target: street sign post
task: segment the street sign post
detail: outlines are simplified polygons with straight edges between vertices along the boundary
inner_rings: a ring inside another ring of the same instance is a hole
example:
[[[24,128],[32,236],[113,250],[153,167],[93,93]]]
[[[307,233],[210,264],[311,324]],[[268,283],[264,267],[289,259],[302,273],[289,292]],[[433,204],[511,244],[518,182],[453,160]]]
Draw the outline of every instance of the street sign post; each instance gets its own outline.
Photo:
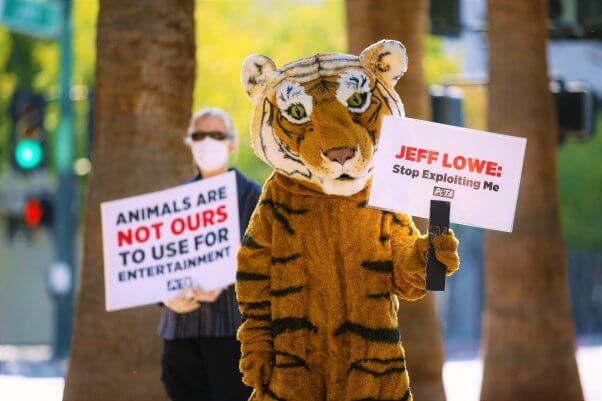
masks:
[[[46,39],[57,39],[63,29],[64,6],[63,2],[48,0],[0,0],[0,24],[6,25],[11,30],[25,34]]]
[[[56,198],[55,223],[54,227],[55,231],[56,261],[65,264],[71,272],[71,277],[75,277],[75,240],[77,219],[75,212],[76,185],[73,171],[74,147],[73,107],[70,97],[73,58],[72,39],[72,0],[63,0],[63,24],[59,41],[60,47],[60,120],[55,137],[54,156],[55,165],[58,177],[58,189]],[[72,284],[70,289],[63,294],[55,296],[57,309],[56,332],[54,344],[54,359],[61,359],[68,356],[71,342],[73,310],[75,289]]]
[[[58,188],[56,194],[56,206],[54,218],[54,237],[56,261],[67,267],[74,277],[76,220],[75,209],[75,178],[73,172],[74,148],[73,121],[73,108],[70,96],[73,57],[72,52],[72,23],[71,18],[72,0],[0,0],[0,24],[6,25],[10,30],[45,39],[57,40],[60,47],[60,118],[54,142],[54,158],[58,181]],[[74,292],[73,284],[66,290],[54,293],[56,309],[55,337],[53,347],[55,359],[62,359],[68,356],[71,339]],[[31,149],[25,153],[29,158],[33,156]]]

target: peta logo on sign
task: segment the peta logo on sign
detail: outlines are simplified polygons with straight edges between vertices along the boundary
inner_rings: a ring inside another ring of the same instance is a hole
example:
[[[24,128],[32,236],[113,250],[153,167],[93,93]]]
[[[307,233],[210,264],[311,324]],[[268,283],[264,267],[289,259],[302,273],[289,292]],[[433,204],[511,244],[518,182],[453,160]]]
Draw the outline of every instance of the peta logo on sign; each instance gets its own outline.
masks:
[[[167,290],[170,291],[174,291],[183,289],[192,286],[192,278],[190,277],[183,277],[185,278],[174,279],[167,281]]]
[[[433,195],[436,196],[452,199],[454,198],[454,190],[435,186],[433,189]]]

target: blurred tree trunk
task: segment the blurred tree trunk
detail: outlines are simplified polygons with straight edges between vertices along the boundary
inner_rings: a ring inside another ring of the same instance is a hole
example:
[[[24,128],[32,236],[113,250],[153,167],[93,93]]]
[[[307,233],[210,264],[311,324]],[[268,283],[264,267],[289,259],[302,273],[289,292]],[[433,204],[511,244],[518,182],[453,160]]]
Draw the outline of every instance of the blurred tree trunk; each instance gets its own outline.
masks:
[[[404,44],[408,53],[409,61],[408,71],[399,81],[396,88],[404,104],[407,116],[427,120],[431,117],[429,101],[423,76],[422,63],[425,35],[427,34],[428,0],[347,0],[347,29],[349,53],[359,54],[364,48],[381,39],[396,39]],[[444,400],[445,396],[442,379],[442,369],[444,357],[443,341],[433,293],[429,293],[422,300],[414,302],[400,302],[399,323],[402,339],[407,352],[408,367],[414,399],[431,401]],[[424,219],[416,219],[422,232],[427,231]]]
[[[559,215],[556,169],[556,152],[557,130],[552,96],[549,91],[546,54],[548,1],[488,0],[489,20],[490,72],[488,124],[491,131],[526,137],[528,141],[524,168],[513,234],[489,231],[485,235],[485,266],[486,302],[483,325],[484,373],[481,400],[583,400],[575,357],[574,330],[569,298],[565,255]]]
[[[194,37],[194,0],[147,0],[127,2],[115,0],[101,0],[98,20],[95,122],[96,131],[93,146],[93,169],[89,181],[85,228],[82,276],[75,317],[71,357],[64,392],[64,400],[166,400],[160,377],[160,361],[161,339],[155,334],[160,311],[156,305],[108,313],[105,309],[100,212],[100,202],[156,190],[179,184],[190,172],[189,154],[182,141],[190,114],[194,81],[195,54]]]

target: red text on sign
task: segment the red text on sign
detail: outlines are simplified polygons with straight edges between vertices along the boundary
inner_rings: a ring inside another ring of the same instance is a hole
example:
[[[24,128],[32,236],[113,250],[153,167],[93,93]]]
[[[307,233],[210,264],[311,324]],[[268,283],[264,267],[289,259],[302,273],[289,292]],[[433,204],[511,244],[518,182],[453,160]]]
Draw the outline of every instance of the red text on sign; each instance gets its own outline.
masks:
[[[491,176],[501,177],[502,173],[502,166],[496,162],[460,155],[453,156],[442,152],[441,167],[448,168],[460,171],[467,170],[472,173],[485,174]],[[395,158],[421,163],[422,162],[430,165],[439,160],[440,152],[424,148],[412,147],[404,145],[400,147],[399,153],[395,155]]]
[[[432,162],[438,160],[439,152],[422,148],[411,147],[401,146],[400,151],[395,157],[398,159],[403,159],[411,161],[421,162],[426,159],[427,164],[432,164]]]
[[[202,227],[207,227],[224,222],[228,217],[225,205],[221,205],[214,210],[210,209],[197,212],[187,216],[174,218],[170,225],[170,230],[172,234],[179,235],[185,232],[192,232],[197,230]]]
[[[118,240],[118,246],[120,247],[123,245],[130,245],[135,242],[138,243],[144,243],[152,237],[156,239],[161,239],[161,227],[163,226],[163,222],[158,222],[147,226],[140,226],[136,228],[130,228],[126,230],[121,230],[117,232]]]
[[[482,174],[484,172],[485,175],[501,177],[502,167],[497,162],[482,160],[476,158],[461,156],[463,155],[454,156],[452,160],[447,153],[443,153],[442,166],[446,168],[450,168],[461,171],[462,170],[468,170],[469,172]]]
[[[214,209],[208,209],[200,211],[184,216],[180,216],[173,219],[168,225],[169,232],[173,235],[181,235],[185,233],[196,231],[204,227],[209,227],[213,225],[222,223],[228,219],[228,214],[226,209],[226,205],[221,205]],[[142,244],[150,240],[158,240],[162,238],[162,233],[164,222],[157,222],[152,224],[135,227],[117,231],[117,238],[118,248],[125,245]]]

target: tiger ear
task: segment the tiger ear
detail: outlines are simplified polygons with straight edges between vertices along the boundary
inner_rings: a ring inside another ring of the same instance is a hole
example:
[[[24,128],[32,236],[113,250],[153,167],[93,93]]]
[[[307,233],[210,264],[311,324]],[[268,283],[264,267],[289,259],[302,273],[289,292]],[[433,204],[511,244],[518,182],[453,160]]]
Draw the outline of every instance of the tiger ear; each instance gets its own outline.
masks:
[[[276,69],[275,63],[268,57],[261,55],[250,55],[245,58],[242,65],[241,78],[241,82],[253,104],[258,104],[265,85]]]
[[[361,64],[371,72],[383,78],[386,84],[394,87],[397,82],[404,74],[407,70],[408,66],[408,59],[405,47],[399,41],[393,40],[382,40],[371,45],[361,52],[359,59]]]

